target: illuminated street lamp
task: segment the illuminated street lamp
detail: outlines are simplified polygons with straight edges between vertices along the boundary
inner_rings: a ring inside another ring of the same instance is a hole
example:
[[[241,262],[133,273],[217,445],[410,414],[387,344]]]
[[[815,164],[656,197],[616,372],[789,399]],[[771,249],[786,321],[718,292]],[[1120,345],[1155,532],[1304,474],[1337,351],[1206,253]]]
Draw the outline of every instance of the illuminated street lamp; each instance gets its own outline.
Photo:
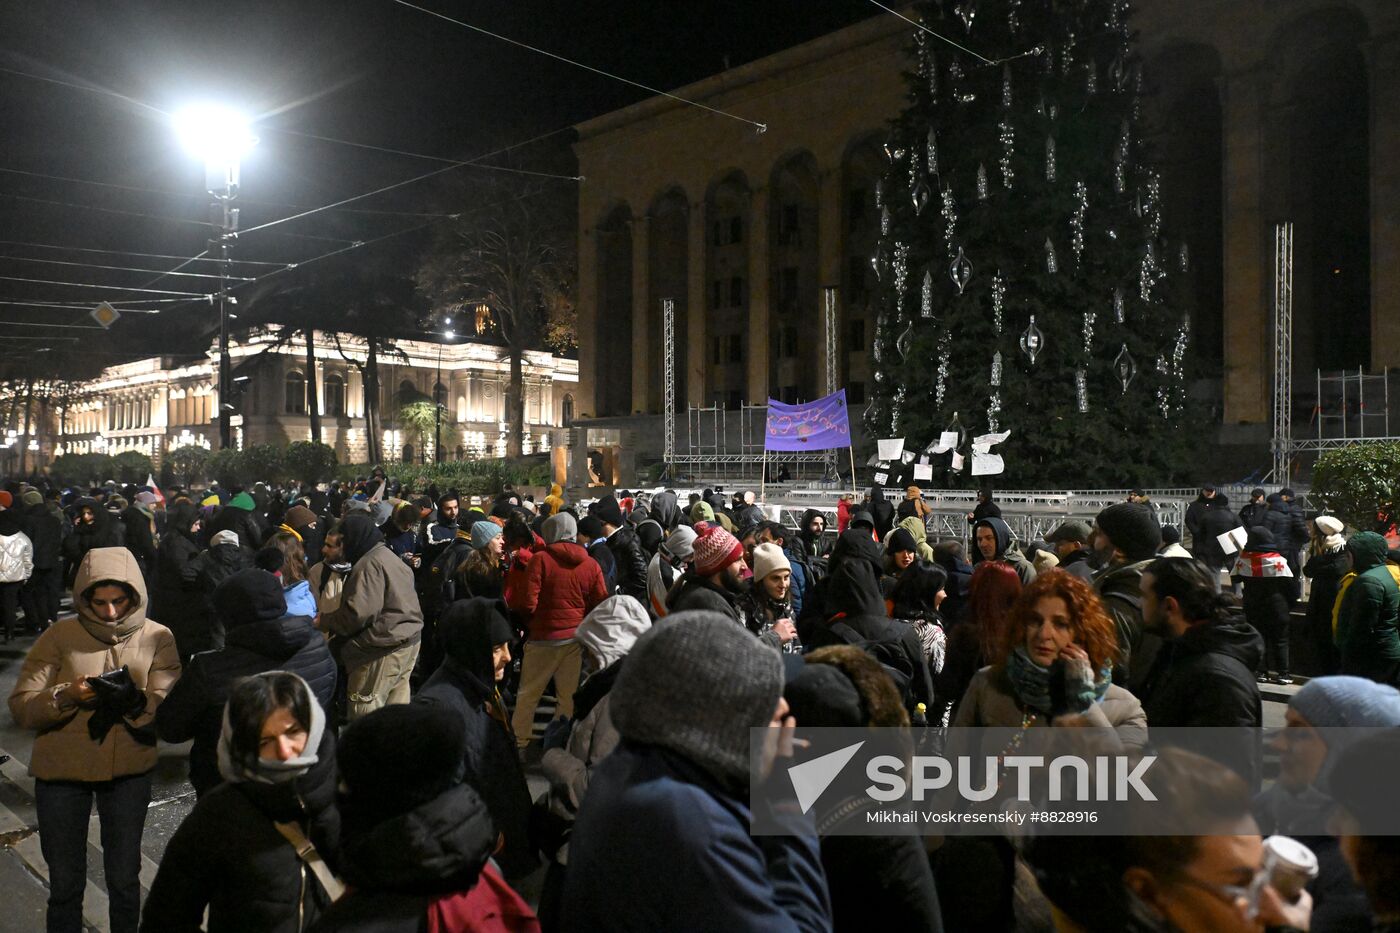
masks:
[[[235,407],[227,401],[232,396],[231,367],[228,348],[230,307],[236,301],[228,295],[229,245],[238,230],[238,209],[231,206],[239,191],[241,161],[259,141],[250,129],[250,122],[246,116],[230,109],[213,105],[198,105],[177,112],[173,118],[173,127],[183,147],[205,163],[206,189],[214,198],[213,222],[220,228],[220,235],[210,242],[211,251],[217,247],[220,262],[219,317],[219,424],[220,446],[227,449],[233,443],[230,416]]]

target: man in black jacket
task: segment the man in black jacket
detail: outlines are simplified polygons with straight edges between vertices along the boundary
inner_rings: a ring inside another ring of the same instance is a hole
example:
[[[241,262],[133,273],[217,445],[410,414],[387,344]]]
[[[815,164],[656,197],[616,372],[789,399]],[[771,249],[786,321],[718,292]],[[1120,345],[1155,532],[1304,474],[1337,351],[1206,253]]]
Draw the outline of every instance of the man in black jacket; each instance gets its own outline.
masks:
[[[863,648],[883,664],[911,709],[914,702],[932,708],[933,687],[919,637],[911,625],[889,618],[880,586],[880,576],[883,559],[882,551],[865,532],[848,530],[839,537],[830,575],[824,582],[824,600],[828,618],[818,621],[799,635],[808,650],[830,645],[847,644]]]
[[[1245,621],[1233,594],[1220,592],[1217,575],[1201,561],[1182,558],[1161,558],[1151,563],[1141,576],[1142,609],[1146,629],[1165,639],[1138,693],[1145,710],[1154,743],[1179,744],[1196,743],[1192,750],[1216,759],[1239,773],[1253,787],[1259,787],[1260,766],[1258,727],[1262,725],[1261,697],[1253,672],[1263,658],[1263,637]]]
[[[286,604],[279,578],[264,570],[253,567],[233,574],[218,585],[213,598],[226,633],[224,647],[195,655],[157,711],[155,723],[159,736],[172,744],[194,739],[190,755],[190,778],[197,795],[202,795],[222,782],[216,757],[225,704],[235,684],[244,677],[268,671],[289,671],[304,679],[332,722],[337,669],[325,640],[306,616],[286,616]]]
[[[1124,502],[1102,510],[1095,519],[1094,547],[1105,567],[1094,577],[1094,586],[1115,624],[1119,645],[1119,655],[1112,673],[1113,682],[1135,693],[1140,680],[1148,671],[1160,642],[1156,636],[1144,633],[1140,581],[1143,571],[1154,560],[1161,545],[1161,529],[1154,511],[1145,504]]]
[[[594,503],[590,510],[602,523],[607,546],[614,559],[616,578],[616,593],[634,597],[645,606],[647,597],[647,584],[646,577],[648,557],[644,550],[633,526],[625,522],[618,501],[610,494]]]
[[[1293,490],[1286,488],[1267,498],[1268,510],[1263,514],[1261,524],[1271,533],[1280,553],[1284,555],[1295,578],[1300,575],[1299,555],[1309,542],[1307,524],[1300,509],[1293,502]]]
[[[751,573],[744,558],[742,545],[734,536],[717,525],[711,525],[698,536],[693,545],[693,559],[690,567],[670,592],[666,600],[668,613],[692,610],[704,610],[728,616],[737,623],[741,621],[735,598],[746,592]]]
[[[1247,529],[1262,524],[1263,517],[1268,508],[1265,490],[1257,487],[1252,490],[1250,502],[1240,509],[1239,518],[1243,527]]]
[[[50,512],[44,502],[43,495],[36,490],[28,490],[21,496],[25,533],[30,537],[33,548],[33,572],[22,593],[27,625],[40,632],[57,619],[61,594],[62,537],[64,529],[61,517]]]

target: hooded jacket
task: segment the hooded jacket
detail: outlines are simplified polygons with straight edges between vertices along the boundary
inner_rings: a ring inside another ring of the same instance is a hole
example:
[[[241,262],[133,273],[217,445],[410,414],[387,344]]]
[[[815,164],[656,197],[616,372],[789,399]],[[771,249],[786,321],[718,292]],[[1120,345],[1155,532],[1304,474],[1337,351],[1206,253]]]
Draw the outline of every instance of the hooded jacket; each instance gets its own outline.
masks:
[[[126,545],[137,558],[138,564],[146,575],[154,572],[157,555],[156,535],[154,517],[148,508],[133,503],[121,512],[119,519],[123,525]]]
[[[1150,729],[1182,729],[1200,727],[1260,727],[1262,723],[1261,695],[1253,673],[1263,663],[1264,639],[1235,609],[1219,620],[1199,623],[1186,630],[1180,637],[1165,639],[1139,692]],[[1253,787],[1258,785],[1259,769],[1257,742],[1252,736],[1242,736],[1242,740],[1202,751],[1233,769]]]
[[[58,621],[41,634],[28,653],[8,702],[11,714],[20,727],[37,731],[28,773],[42,780],[100,781],[150,771],[157,762],[156,739],[152,725],[155,713],[181,672],[172,632],[146,617],[147,591],[134,557],[123,547],[91,549],[77,570],[74,587],[77,615]],[[93,740],[87,727],[97,704],[74,705],[59,692],[82,677],[93,677],[128,666],[132,681],[146,697],[144,709],[110,729],[100,743]],[[134,604],[116,624],[105,623],[94,614],[83,594],[96,583],[108,580],[123,582],[135,592]]]
[[[1309,538],[1307,523],[1300,509],[1293,503],[1285,501],[1280,494],[1274,493],[1267,498],[1268,509],[1263,513],[1261,523],[1271,533],[1277,550],[1284,555],[1291,567],[1295,566],[1298,553],[1307,545]]]
[[[1036,573],[1034,566],[1016,549],[1012,546],[1013,537],[1010,528],[1001,517],[989,517],[978,520],[973,527],[973,539],[974,565],[981,563],[984,559],[976,543],[976,530],[982,527],[988,527],[994,532],[996,543],[996,552],[992,559],[1005,562],[1016,571],[1023,585],[1027,585],[1035,579]]]
[[[214,592],[221,583],[234,574],[254,566],[252,553],[241,545],[218,544],[203,552],[187,566],[184,575],[192,578],[203,602],[203,618],[196,623],[192,620],[180,624],[180,629],[190,631],[188,638],[190,654],[223,647],[225,636],[222,618],[215,605]]]
[[[1386,565],[1387,545],[1383,537],[1373,532],[1365,532],[1354,535],[1349,544],[1356,576],[1342,595],[1335,640],[1341,657],[1341,673],[1367,677],[1394,685],[1400,666],[1400,590]]]
[[[911,515],[900,521],[897,527],[907,530],[914,538],[916,553],[919,560],[934,561],[934,551],[927,541],[927,531],[925,521],[921,516]]]
[[[811,650],[829,645],[852,644],[870,651],[877,645],[884,645],[878,652],[897,651],[904,656],[900,667],[912,673],[908,687],[912,700],[931,709],[933,702],[932,681],[919,637],[912,625],[888,618],[879,583],[879,548],[860,531],[847,531],[838,544],[850,538],[864,539],[871,552],[850,556],[837,563],[827,582],[825,605],[831,617],[799,633],[805,648]]]
[[[465,732],[463,779],[484,801],[495,826],[505,836],[505,849],[497,856],[507,879],[530,873],[539,865],[530,842],[528,828],[532,801],[516,750],[516,742],[495,684],[492,647],[514,636],[502,601],[476,598],[454,602],[438,622],[438,630],[444,642],[447,657],[415,697],[413,702],[449,708],[459,714]]]
[[[347,668],[368,662],[421,640],[423,617],[417,594],[412,570],[385,545],[372,519],[361,515],[351,515],[342,524],[344,554],[352,569],[345,583],[339,608],[321,618],[321,627],[349,640],[342,656]]]
[[[871,490],[867,508],[874,522],[875,531],[879,539],[883,540],[893,527],[895,516],[895,507],[885,498],[883,488],[876,484]]]
[[[613,555],[616,569],[616,591],[621,594],[631,596],[644,603],[647,598],[647,557],[634,527],[624,524],[606,538],[607,547]]]
[[[523,594],[518,602],[510,608],[528,621],[529,639],[533,641],[554,641],[573,638],[576,629],[588,613],[608,598],[601,569],[584,548],[576,543],[562,540],[549,545],[535,554],[528,565]]]
[[[335,729],[325,727],[315,750],[316,760],[305,773],[281,784],[239,780],[217,785],[201,798],[170,840],[142,912],[142,933],[194,933],[202,928],[206,904],[209,912],[208,933],[242,932],[299,933],[330,905],[329,897],[274,823],[297,822],[328,865],[336,865],[340,821],[336,803]]]
[[[285,616],[274,620],[225,618],[226,643],[223,648],[196,655],[159,709],[154,723],[162,740],[174,743],[195,740],[190,753],[190,779],[198,794],[204,795],[220,783],[217,752],[224,707],[235,684],[246,676],[280,669],[298,675],[307,683],[319,704],[333,717],[337,671],[325,638],[313,627],[311,619],[301,616]]]
[[[558,513],[564,506],[563,491],[561,486],[557,483],[551,485],[549,494],[545,497],[543,514],[548,517]]]
[[[822,518],[825,524],[825,514],[819,510],[809,508],[802,514],[797,536],[802,545],[806,555],[811,558],[824,558],[830,553],[832,545],[824,533],[820,536],[814,536],[811,531],[811,523],[814,518]]]
[[[197,571],[196,563],[201,549],[191,528],[198,515],[197,507],[189,501],[179,501],[167,509],[167,531],[161,540],[152,595],[152,616],[164,621],[174,634],[183,663],[197,650],[204,650],[211,646],[200,643],[207,624],[206,614],[208,610],[196,577]]]
[[[681,523],[681,515],[676,494],[669,492],[661,492],[652,497],[649,508],[650,517],[658,523],[667,534],[674,530]]]
[[[575,719],[566,747],[546,750],[542,760],[542,769],[550,785],[549,810],[562,819],[573,821],[584,798],[593,768],[616,748],[622,738],[612,721],[608,695],[633,644],[652,625],[646,611],[631,597],[613,596],[600,603],[579,627],[576,638],[600,664],[599,669],[589,677],[575,698]],[[557,862],[567,865],[566,845],[554,854]]]
[[[86,554],[94,548],[125,546],[124,528],[114,516],[90,497],[80,497],[73,505],[73,515],[80,516],[84,507],[93,510],[94,521],[90,524],[79,522],[74,525],[73,532],[64,539],[62,545],[63,555],[69,566],[69,574],[74,573]]]

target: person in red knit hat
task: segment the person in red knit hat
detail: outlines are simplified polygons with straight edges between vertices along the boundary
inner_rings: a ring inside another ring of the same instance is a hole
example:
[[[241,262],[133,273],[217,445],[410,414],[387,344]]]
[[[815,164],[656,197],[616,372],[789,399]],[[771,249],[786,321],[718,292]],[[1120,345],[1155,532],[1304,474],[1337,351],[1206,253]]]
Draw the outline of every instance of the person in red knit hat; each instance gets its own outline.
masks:
[[[747,592],[752,582],[752,574],[744,558],[743,546],[738,539],[719,525],[701,522],[697,527],[699,534],[693,545],[694,558],[690,567],[667,598],[668,613],[699,609],[720,612],[739,622],[740,614],[735,604],[737,597]]]

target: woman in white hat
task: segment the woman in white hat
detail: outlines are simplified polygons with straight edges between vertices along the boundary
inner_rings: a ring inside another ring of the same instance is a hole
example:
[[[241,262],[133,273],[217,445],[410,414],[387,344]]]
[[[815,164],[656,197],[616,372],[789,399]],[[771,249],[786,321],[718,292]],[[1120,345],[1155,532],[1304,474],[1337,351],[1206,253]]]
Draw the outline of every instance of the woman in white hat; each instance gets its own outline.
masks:
[[[750,590],[737,601],[737,607],[747,627],[764,642],[786,653],[800,653],[802,649],[792,617],[792,586],[790,561],[780,546],[774,543],[763,543],[754,548],[753,580]]]
[[[1319,674],[1326,675],[1338,673],[1340,662],[1333,634],[1333,611],[1343,577],[1351,570],[1350,556],[1343,533],[1344,527],[1342,520],[1330,515],[1320,515],[1311,522],[1312,537],[1308,550],[1308,560],[1302,572],[1311,580],[1308,610],[1308,630]]]

